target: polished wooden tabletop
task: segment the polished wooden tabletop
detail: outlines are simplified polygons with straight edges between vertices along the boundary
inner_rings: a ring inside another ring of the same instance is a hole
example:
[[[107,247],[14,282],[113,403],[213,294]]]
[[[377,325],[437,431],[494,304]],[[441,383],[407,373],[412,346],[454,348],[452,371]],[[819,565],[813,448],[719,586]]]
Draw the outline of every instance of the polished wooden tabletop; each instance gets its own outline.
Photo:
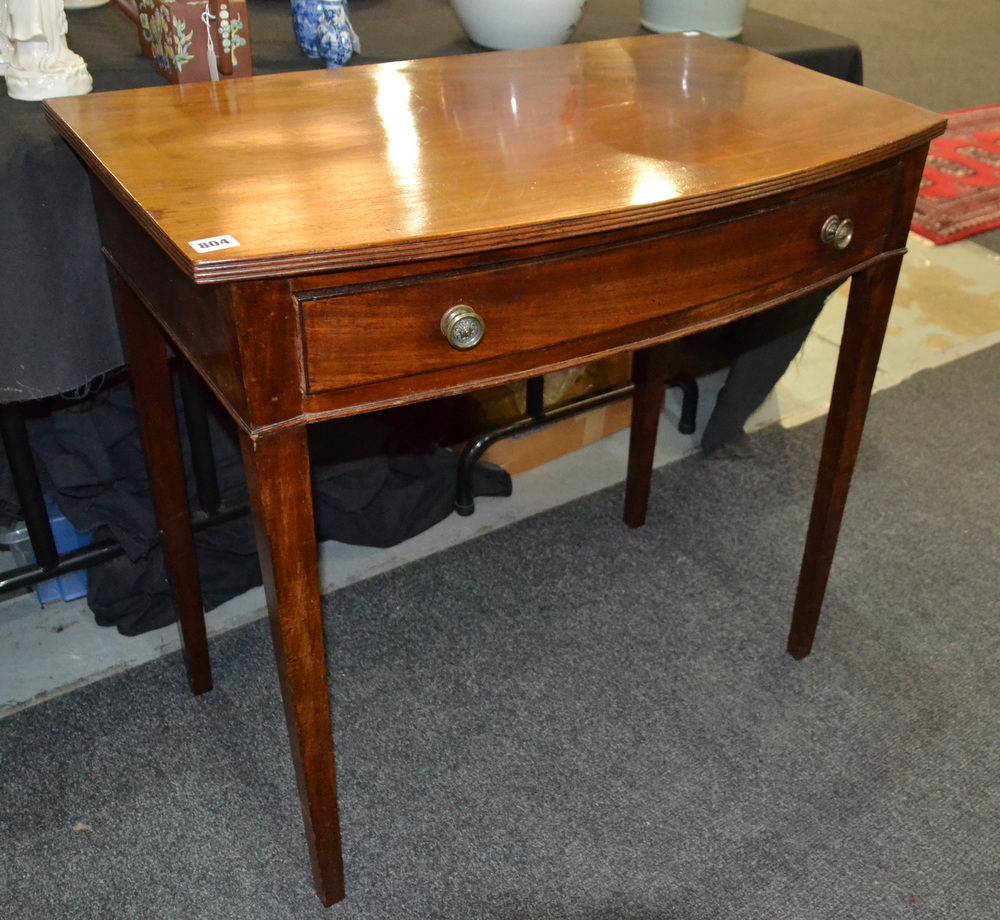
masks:
[[[520,52],[501,52],[179,86],[164,86],[48,101],[48,115],[91,168],[195,281],[258,277],[396,260],[405,246],[407,258],[493,248],[501,236],[509,244],[615,227],[698,211],[808,185],[876,161],[934,134],[938,116],[888,97],[834,80],[737,44],[693,34],[640,36]],[[219,251],[195,252],[191,241],[227,235],[240,245]]]

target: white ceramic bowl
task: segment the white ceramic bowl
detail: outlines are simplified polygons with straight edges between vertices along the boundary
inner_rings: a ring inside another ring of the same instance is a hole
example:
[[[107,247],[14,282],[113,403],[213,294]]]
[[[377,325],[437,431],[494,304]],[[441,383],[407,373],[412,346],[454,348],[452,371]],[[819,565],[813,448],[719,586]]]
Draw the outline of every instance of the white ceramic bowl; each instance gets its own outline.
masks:
[[[581,17],[586,0],[451,0],[453,9],[466,32],[473,41],[488,48],[510,50],[557,45],[566,42]]]
[[[722,38],[732,38],[741,34],[749,0],[641,0],[640,22],[646,28],[659,33],[698,31]]]

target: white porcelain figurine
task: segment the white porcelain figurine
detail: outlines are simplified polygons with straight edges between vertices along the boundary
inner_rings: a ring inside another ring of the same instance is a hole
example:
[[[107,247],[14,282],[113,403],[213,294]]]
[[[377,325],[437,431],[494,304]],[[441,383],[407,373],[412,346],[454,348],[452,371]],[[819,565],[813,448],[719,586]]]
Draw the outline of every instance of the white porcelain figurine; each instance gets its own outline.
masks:
[[[25,101],[39,101],[47,98],[85,94],[92,90],[92,80],[84,60],[69,49],[66,39],[68,26],[62,0],[0,0],[0,73],[5,76],[9,97]]]
[[[13,45],[8,34],[10,30],[9,15],[5,0],[0,0],[0,78],[6,74],[8,64],[13,55]]]

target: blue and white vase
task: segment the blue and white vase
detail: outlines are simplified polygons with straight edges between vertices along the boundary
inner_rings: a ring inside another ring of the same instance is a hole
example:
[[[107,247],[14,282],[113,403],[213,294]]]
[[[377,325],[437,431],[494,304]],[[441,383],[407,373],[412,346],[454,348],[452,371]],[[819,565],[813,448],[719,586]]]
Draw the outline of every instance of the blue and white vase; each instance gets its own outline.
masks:
[[[302,51],[309,57],[324,60],[328,68],[344,66],[355,53],[360,53],[360,42],[349,21],[346,0],[291,0],[292,23],[296,39]]]

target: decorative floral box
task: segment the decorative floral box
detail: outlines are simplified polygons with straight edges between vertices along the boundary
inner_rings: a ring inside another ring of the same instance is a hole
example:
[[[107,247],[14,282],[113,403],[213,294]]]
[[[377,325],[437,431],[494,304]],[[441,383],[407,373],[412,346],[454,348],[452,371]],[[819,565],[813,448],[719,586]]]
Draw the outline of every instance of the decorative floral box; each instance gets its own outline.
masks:
[[[142,53],[153,60],[155,70],[172,83],[189,83],[252,76],[252,64],[249,19],[246,0],[116,0],[117,5],[136,23]]]

